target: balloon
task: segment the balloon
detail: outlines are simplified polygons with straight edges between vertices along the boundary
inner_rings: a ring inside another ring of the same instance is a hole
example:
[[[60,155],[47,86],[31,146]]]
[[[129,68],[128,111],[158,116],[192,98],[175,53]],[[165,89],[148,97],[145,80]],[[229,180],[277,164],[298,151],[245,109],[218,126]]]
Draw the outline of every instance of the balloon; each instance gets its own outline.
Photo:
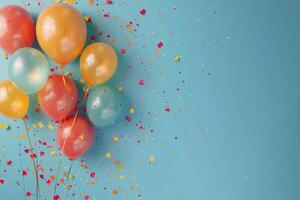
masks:
[[[82,117],[78,116],[76,117],[71,117],[67,118],[65,122],[61,123],[58,129],[57,134],[57,138],[58,146],[62,153],[66,156],[71,160],[73,160],[81,156],[91,147],[94,140],[94,131],[92,126],[89,121],[88,121]]]
[[[23,48],[16,51],[10,58],[8,64],[8,73],[9,77],[18,88],[24,92],[28,94],[34,94],[38,92],[46,83],[49,76],[49,71],[50,69],[49,64],[45,56],[39,51],[35,49],[31,48]]]
[[[21,7],[14,5],[10,5],[0,8],[0,47],[7,53],[11,54],[20,48],[27,47],[31,47],[33,44],[35,36],[35,28],[34,21],[30,14],[26,10]]]
[[[118,61],[117,55],[113,48],[108,45],[104,43],[94,43],[85,48],[81,56],[80,61],[80,68],[83,79],[91,86],[94,86],[102,84],[109,80],[114,74],[115,73],[117,69]]]
[[[95,126],[102,127],[110,125],[114,123],[118,119],[121,114],[123,110],[122,108],[123,100],[122,96],[111,88],[107,86],[98,86],[94,88],[93,88],[87,99],[87,112],[88,116],[91,121]]]
[[[21,91],[15,87],[11,81],[7,80],[0,82],[0,114],[14,119],[20,119],[24,117],[25,117],[29,107],[29,96]]]
[[[50,118],[54,120],[59,121],[64,119],[74,110],[78,96],[77,89],[75,83],[69,78],[62,75],[53,75],[49,77],[49,78],[45,86],[39,91],[38,96],[38,101],[42,109],[46,114]]]
[[[38,16],[36,28],[37,38],[40,45],[43,50],[55,61],[60,64],[65,65],[73,61],[76,57],[80,55],[85,44],[87,36],[87,31],[86,24],[82,16],[78,11],[67,4],[55,4],[49,6]]]

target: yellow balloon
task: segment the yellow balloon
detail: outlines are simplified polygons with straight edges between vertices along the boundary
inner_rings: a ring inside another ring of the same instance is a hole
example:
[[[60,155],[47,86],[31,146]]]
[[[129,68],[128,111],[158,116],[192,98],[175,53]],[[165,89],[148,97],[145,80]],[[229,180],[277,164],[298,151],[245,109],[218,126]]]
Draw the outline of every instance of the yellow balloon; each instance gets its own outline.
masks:
[[[62,65],[65,65],[71,62],[77,57],[79,56],[83,49],[86,42],[87,36],[87,29],[86,24],[81,14],[74,8],[67,4],[54,4],[44,9],[38,17],[36,27],[36,31],[37,39],[41,47],[48,55],[50,57],[58,63]]]
[[[24,117],[25,117],[29,107],[29,96],[18,89],[15,86],[10,80],[0,81],[0,114],[14,119],[20,119]]]
[[[94,43],[85,48],[81,56],[80,61],[80,66],[81,74],[83,78],[90,86],[94,86],[102,84],[109,80],[114,74],[116,72],[118,64],[118,60],[117,55],[113,48],[108,45],[104,43]]]

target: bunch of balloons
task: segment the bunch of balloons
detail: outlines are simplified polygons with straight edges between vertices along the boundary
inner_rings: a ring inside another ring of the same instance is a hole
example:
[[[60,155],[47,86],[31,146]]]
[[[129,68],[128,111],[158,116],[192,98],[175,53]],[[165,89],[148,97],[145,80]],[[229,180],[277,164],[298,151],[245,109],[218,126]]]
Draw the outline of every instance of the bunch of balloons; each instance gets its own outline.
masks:
[[[76,159],[85,153],[92,145],[94,138],[94,129],[92,124],[98,127],[104,127],[116,122],[122,111],[122,106],[123,100],[119,93],[110,87],[103,84],[109,80],[117,70],[118,60],[116,53],[113,48],[104,43],[95,43],[88,46],[84,49],[87,37],[87,29],[86,24],[81,14],[75,9],[67,4],[53,4],[44,9],[40,14],[35,25],[33,18],[25,9],[15,5],[11,5],[0,8],[0,48],[10,54],[9,60],[7,65],[9,80],[0,81],[0,114],[15,119],[25,119],[29,106],[29,95],[37,94],[40,106],[46,115],[51,119],[59,122],[57,137],[58,146],[65,156],[72,160]],[[72,115],[75,109],[78,98],[78,93],[75,83],[68,77],[63,75],[57,74],[50,75],[50,67],[46,56],[39,50],[31,48],[35,39],[35,34],[39,44],[42,49],[49,57],[62,66],[67,65],[80,55],[80,70],[83,78],[89,86],[91,90],[87,98],[86,108],[89,120],[78,115],[78,113]]]

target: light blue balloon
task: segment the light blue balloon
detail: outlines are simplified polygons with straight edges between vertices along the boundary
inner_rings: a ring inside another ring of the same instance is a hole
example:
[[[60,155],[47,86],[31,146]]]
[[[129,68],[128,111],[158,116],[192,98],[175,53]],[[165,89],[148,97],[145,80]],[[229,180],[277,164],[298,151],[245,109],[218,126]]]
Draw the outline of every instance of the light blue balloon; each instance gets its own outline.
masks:
[[[87,108],[87,113],[90,120],[95,126],[100,127],[104,127],[112,124],[116,122],[120,116],[123,110],[123,104],[124,102],[122,96],[110,87],[108,86],[102,85],[94,88],[93,88],[88,97],[86,106]]]
[[[16,51],[10,58],[8,62],[8,75],[11,80],[16,86],[18,88],[24,92],[28,94],[34,94],[38,92],[46,83],[48,79],[50,69],[49,64],[44,54],[39,51],[39,50],[31,48],[23,48]]]

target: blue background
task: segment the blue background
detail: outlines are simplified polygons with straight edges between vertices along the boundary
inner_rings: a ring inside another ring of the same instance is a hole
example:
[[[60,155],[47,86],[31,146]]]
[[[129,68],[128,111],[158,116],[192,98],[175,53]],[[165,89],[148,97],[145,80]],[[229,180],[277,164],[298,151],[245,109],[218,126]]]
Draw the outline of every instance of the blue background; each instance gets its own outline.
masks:
[[[75,177],[67,182],[73,185],[71,193],[73,199],[84,199],[87,195],[91,199],[196,200],[200,199],[211,200],[291,200],[300,199],[300,135],[300,86],[300,30],[299,26],[300,12],[300,2],[296,0],[276,1],[264,0],[164,0],[160,1],[132,0],[114,0],[112,5],[105,5],[102,0],[89,5],[88,0],[82,0],[72,5],[85,15],[90,15],[93,22],[88,24],[90,36],[96,34],[97,40],[105,42],[113,46],[119,54],[119,71],[109,85],[118,88],[122,85],[128,108],[133,105],[135,114],[128,114],[132,119],[128,122],[122,118],[116,125],[108,128],[97,130],[97,139],[92,149],[82,158],[85,162],[75,161],[71,172]],[[35,181],[29,156],[23,150],[28,147],[28,141],[19,137],[24,131],[23,124],[1,116],[0,121],[4,126],[8,124],[10,129],[0,128],[0,176],[5,182],[0,188],[1,199],[8,200],[23,199],[24,192],[30,191],[32,195],[28,199],[35,199]],[[46,155],[38,158],[41,165],[45,170],[45,179],[40,181],[43,199],[52,199],[54,183],[48,186],[46,180],[57,171],[60,155],[51,156],[51,151],[57,151],[55,144],[55,128],[49,131],[48,124],[57,125],[31,110],[28,116],[31,136],[54,145],[51,149],[37,142],[38,151],[44,151]],[[15,3],[24,7],[36,17],[41,10],[53,1],[33,1],[2,0],[0,4]],[[73,72],[72,79],[76,81],[80,90],[80,76],[78,72],[78,60],[64,70]],[[7,60],[3,58],[0,63],[0,78],[7,78]],[[70,165],[70,161],[63,159],[62,169],[58,178],[63,178]],[[56,190],[62,199],[66,200],[70,191],[60,186]],[[28,174],[22,181],[21,168],[28,170]],[[38,107],[34,95],[31,99],[32,107]],[[104,155],[110,151],[113,158],[107,159]],[[181,56],[180,62],[173,61],[176,55]],[[125,25],[131,22],[133,27],[130,31]],[[120,137],[118,142],[113,141],[112,135]],[[146,8],[146,15],[142,16],[139,11]],[[161,41],[165,45],[157,50],[157,45]],[[44,127],[33,126],[43,121]],[[126,48],[126,54],[119,53],[122,48]],[[102,17],[105,12],[110,14],[109,18]],[[91,172],[97,173],[95,178],[90,177]],[[144,80],[144,86],[138,84],[139,80]],[[5,163],[9,160],[13,161],[11,166]],[[119,160],[119,166],[114,164],[114,160]],[[104,32],[102,36],[97,35],[98,31]],[[170,113],[164,110],[169,107]],[[80,167],[85,164],[89,167]]]

